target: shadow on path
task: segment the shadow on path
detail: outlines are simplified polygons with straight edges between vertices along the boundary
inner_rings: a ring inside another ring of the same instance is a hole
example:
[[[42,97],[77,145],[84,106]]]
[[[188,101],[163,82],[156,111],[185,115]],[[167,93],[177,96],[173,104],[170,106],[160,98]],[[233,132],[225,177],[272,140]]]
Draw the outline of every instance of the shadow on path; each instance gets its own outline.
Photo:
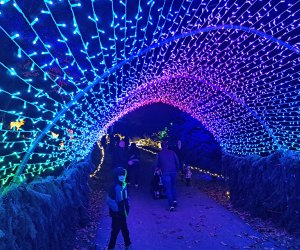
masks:
[[[134,250],[176,250],[193,249],[197,250],[239,249],[277,249],[272,242],[260,241],[261,235],[246,224],[236,215],[230,212],[203,193],[194,185],[186,187],[184,182],[178,179],[177,185],[178,201],[178,206],[175,211],[169,213],[166,199],[154,200],[150,192],[150,182],[152,175],[152,167],[154,160],[154,156],[148,153],[141,153],[142,157],[140,177],[140,186],[138,190],[129,185],[130,211],[128,219],[128,223],[132,244]],[[107,246],[110,234],[111,219],[109,216],[107,206],[103,206],[102,215],[100,219],[96,242],[98,250],[102,250]],[[117,242],[116,249],[124,249],[123,239],[120,232]],[[103,171],[111,171],[107,163],[103,168]]]

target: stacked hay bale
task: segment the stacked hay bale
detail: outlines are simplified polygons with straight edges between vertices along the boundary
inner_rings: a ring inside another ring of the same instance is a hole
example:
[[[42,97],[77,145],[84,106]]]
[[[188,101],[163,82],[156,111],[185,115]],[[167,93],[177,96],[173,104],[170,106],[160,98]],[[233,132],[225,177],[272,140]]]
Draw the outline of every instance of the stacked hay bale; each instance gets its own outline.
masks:
[[[88,203],[88,192],[89,194],[88,181],[89,175],[94,167],[92,163],[88,162],[84,162],[64,171],[63,175],[56,177],[48,177],[45,179],[38,179],[28,184],[25,183],[12,189],[6,194],[0,198],[0,249],[66,249],[67,240],[74,235],[75,229],[78,225],[82,226],[88,222],[88,216],[86,210]]]
[[[251,212],[251,214],[265,218],[270,218],[276,223],[290,231],[300,233],[300,153],[295,151],[278,151],[266,157],[262,157],[254,155],[243,157],[239,157],[226,154],[223,155],[223,168],[225,173],[228,178],[228,182],[230,190],[231,201],[235,206],[240,207]]]

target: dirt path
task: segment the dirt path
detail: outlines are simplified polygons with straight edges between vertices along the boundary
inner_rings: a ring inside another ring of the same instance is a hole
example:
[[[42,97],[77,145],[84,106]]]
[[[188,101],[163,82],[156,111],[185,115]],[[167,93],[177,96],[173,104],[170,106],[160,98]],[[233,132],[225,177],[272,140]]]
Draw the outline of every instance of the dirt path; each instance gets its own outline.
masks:
[[[170,249],[174,250],[193,249],[199,250],[204,249],[277,249],[272,242],[266,242],[261,240],[261,235],[246,224],[242,220],[208,197],[195,186],[186,187],[182,181],[178,180],[178,206],[174,212],[168,212],[167,199],[154,200],[151,195],[149,190],[152,171],[153,156],[147,153],[145,153],[141,168],[141,183],[139,189],[135,189],[129,185],[129,191],[131,207],[130,213],[128,219],[128,224],[133,245],[133,250],[159,250]],[[99,224],[99,228],[96,239],[97,249],[105,249],[109,240],[111,219],[108,214],[108,208],[104,206]],[[121,233],[118,238],[116,249],[124,249],[123,240]],[[108,167],[105,165],[103,171],[109,171]]]

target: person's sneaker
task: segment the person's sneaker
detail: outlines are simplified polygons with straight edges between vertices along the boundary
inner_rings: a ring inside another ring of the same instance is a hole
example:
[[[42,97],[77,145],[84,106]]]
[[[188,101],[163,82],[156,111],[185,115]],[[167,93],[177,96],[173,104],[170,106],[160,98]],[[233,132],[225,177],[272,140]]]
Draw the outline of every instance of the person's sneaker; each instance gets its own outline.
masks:
[[[173,206],[176,207],[177,207],[177,201],[175,201],[177,200],[173,201]]]
[[[132,246],[130,245],[126,247],[125,250],[132,250]]]
[[[174,209],[174,206],[171,206],[169,209],[170,212],[174,211],[175,207]]]

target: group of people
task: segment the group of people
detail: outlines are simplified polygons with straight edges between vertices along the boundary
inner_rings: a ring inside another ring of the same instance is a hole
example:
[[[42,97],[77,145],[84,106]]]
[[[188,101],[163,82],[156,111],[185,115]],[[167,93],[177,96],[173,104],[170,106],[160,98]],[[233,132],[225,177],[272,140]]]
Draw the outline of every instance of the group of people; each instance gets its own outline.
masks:
[[[112,229],[108,249],[114,249],[119,232],[121,231],[124,239],[126,249],[131,249],[131,242],[127,225],[127,218],[129,211],[127,188],[127,184],[133,182],[135,187],[138,188],[139,174],[140,168],[139,164],[140,158],[140,153],[135,143],[132,143],[128,149],[127,149],[125,141],[120,140],[112,151],[112,163],[114,183],[109,191],[107,199],[107,203],[109,207],[110,216],[112,217]],[[161,143],[162,150],[157,154],[155,163],[156,171],[160,172],[162,177],[162,182],[165,188],[169,207],[169,211],[173,211],[177,205],[176,180],[178,171],[183,171],[182,163],[175,152],[169,149],[167,140]],[[190,185],[191,172],[189,166],[186,170],[186,184]]]

